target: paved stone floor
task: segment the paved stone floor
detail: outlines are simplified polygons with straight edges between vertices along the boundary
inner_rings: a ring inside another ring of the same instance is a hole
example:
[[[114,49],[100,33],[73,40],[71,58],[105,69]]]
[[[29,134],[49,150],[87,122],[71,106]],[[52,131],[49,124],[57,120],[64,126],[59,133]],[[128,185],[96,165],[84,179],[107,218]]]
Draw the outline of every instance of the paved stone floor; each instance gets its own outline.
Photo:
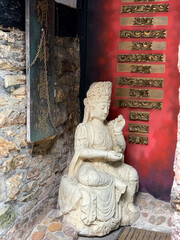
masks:
[[[152,196],[146,193],[139,193],[136,198],[135,204],[137,208],[140,212],[140,216],[138,220],[131,226],[133,227],[147,230],[160,231],[158,232],[171,233],[171,220],[173,213],[170,203],[165,202],[156,199]],[[35,227],[31,235],[27,240],[76,240],[74,239],[83,240],[91,239],[96,240],[114,240],[118,238],[119,230],[115,231],[108,235],[100,238],[96,237],[92,238],[82,237],[78,237],[75,231],[70,227],[63,227],[62,220],[60,216],[59,210],[53,209],[42,221],[42,222]]]

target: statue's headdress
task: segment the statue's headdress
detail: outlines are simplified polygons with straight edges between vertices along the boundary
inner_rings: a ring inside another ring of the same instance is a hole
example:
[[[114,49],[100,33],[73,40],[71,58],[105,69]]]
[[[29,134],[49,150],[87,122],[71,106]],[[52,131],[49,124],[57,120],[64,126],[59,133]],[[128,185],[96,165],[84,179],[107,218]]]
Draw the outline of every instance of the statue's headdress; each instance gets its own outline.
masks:
[[[87,122],[89,120],[90,110],[90,105],[92,104],[96,104],[96,103],[104,101],[105,102],[110,102],[111,100],[112,83],[108,81],[106,82],[95,82],[92,84],[87,92],[87,98],[84,99],[85,110],[84,114],[84,118],[83,122]]]

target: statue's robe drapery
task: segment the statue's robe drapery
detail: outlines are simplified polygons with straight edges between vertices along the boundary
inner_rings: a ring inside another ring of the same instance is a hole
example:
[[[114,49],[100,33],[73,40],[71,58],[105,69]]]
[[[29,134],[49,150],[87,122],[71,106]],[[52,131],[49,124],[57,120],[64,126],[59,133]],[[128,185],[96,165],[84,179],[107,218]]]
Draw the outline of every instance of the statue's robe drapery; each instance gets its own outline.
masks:
[[[89,151],[92,149],[107,151],[112,151],[113,149],[114,140],[108,125],[104,125],[104,128],[100,130],[95,130],[90,122],[80,124],[77,128],[75,136],[75,153],[70,165],[68,176],[66,175],[62,178],[59,193],[59,203],[67,221],[72,223],[77,229],[80,234],[90,236],[96,235],[98,236],[102,236],[109,233],[109,232],[118,228],[122,222],[122,205],[124,208],[124,214],[128,215],[125,198],[122,196],[128,188],[127,186],[130,179],[134,177],[137,187],[137,177],[134,168],[122,162],[107,162],[107,159],[103,158],[97,158],[86,159],[82,158],[82,151]]]

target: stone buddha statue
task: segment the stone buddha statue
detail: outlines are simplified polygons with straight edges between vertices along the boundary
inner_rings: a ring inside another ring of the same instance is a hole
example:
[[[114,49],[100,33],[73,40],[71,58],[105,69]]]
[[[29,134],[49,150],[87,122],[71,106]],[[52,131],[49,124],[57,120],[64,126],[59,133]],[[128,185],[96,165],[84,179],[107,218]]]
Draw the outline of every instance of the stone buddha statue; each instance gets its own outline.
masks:
[[[138,174],[134,168],[124,163],[124,152],[126,145],[122,131],[125,125],[125,119],[120,115],[114,120],[107,122],[106,119],[109,113],[112,86],[111,82],[95,82],[90,87],[87,93],[87,98],[84,99],[85,110],[83,122],[78,125],[75,135],[75,152],[72,160],[70,164],[68,175],[63,176],[60,184],[59,193],[59,204],[64,217],[64,221],[75,228],[79,235],[92,236],[103,236],[116,229],[120,226],[129,225],[133,223],[138,218],[139,214],[136,209],[133,202],[135,193],[138,191]]]

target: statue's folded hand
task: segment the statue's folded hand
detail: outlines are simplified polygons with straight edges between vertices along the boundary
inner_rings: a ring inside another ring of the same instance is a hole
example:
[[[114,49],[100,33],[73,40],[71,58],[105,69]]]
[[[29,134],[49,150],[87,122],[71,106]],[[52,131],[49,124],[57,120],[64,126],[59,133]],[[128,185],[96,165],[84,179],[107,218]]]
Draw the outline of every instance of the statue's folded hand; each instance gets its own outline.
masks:
[[[115,151],[108,151],[107,154],[106,159],[110,160],[111,161],[121,161],[122,157],[123,159],[123,154]]]

